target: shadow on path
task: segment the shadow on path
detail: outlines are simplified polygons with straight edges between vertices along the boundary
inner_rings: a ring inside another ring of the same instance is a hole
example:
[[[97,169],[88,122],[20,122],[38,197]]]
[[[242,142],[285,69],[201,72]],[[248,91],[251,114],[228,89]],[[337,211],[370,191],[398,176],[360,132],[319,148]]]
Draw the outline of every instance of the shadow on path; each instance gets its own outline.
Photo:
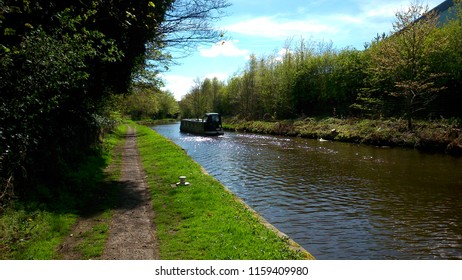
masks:
[[[121,173],[119,181],[106,180],[102,189],[117,188],[118,190],[113,197],[108,198],[106,193],[101,194],[102,198],[96,199],[94,203],[97,204],[101,201],[110,201],[110,207],[113,212],[112,220],[110,223],[109,234],[103,254],[99,259],[114,260],[112,259],[125,260],[140,260],[159,259],[159,251],[153,221],[154,214],[152,208],[148,185],[145,180],[145,175],[141,164],[139,152],[137,148],[137,136],[136,132],[133,128],[128,127],[125,144],[121,149],[122,156],[120,169]],[[88,210],[75,226],[72,233],[67,239],[58,251],[65,259],[83,259],[82,255],[75,248],[79,246],[79,236],[93,228],[101,219],[102,209],[107,209],[107,207],[96,205],[89,205]],[[115,167],[109,167],[108,173]],[[84,241],[80,237],[80,243]]]

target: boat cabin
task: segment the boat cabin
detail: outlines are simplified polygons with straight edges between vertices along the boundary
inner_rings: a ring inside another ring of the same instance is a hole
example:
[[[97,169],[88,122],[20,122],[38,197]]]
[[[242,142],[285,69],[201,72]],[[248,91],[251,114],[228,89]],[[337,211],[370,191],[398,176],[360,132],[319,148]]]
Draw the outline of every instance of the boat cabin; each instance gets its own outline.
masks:
[[[224,133],[222,126],[221,115],[217,113],[206,113],[202,119],[185,119],[181,120],[180,131],[189,133],[205,135],[223,135]]]

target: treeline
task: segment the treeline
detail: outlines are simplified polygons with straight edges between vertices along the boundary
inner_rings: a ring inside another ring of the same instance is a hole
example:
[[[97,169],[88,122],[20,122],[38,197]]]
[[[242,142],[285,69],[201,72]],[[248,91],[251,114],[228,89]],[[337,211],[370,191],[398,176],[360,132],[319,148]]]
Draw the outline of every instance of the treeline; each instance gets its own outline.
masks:
[[[180,111],[182,117],[200,118],[207,112],[220,112],[229,115],[227,108],[224,107],[229,104],[224,100],[225,94],[226,84],[216,78],[210,79],[207,78],[202,81],[199,79],[194,80],[195,84],[190,90],[189,93],[185,95],[179,103]]]
[[[170,52],[174,47],[194,46],[200,42],[218,40],[223,34],[210,24],[221,15],[221,10],[230,5],[224,0],[121,0],[117,1],[91,0],[66,1],[58,0],[31,0],[27,1],[1,0],[0,7],[0,210],[11,198],[38,195],[51,201],[69,191],[76,193],[84,192],[82,185],[67,178],[70,170],[76,170],[86,154],[96,152],[101,134],[113,124],[110,114],[116,105],[124,104],[133,112],[139,111],[137,98],[142,95],[147,96],[152,107],[150,113],[161,116],[174,114],[171,95],[158,91],[156,76],[173,58]],[[129,95],[132,91],[133,96],[121,101],[123,95]],[[149,90],[147,84],[153,85]]]
[[[179,108],[178,103],[171,92],[161,90],[157,87],[149,84],[136,84],[133,88],[133,93],[119,100],[117,106],[122,113],[127,116],[130,116],[132,120],[153,119],[177,118],[179,113]]]
[[[408,127],[412,128],[412,118],[442,117],[462,117],[462,94],[462,26],[460,9],[453,12],[454,17],[443,24],[436,13],[428,12],[428,8],[414,3],[410,8],[397,14],[396,21],[393,25],[394,30],[387,35],[378,36],[361,51],[350,48],[338,50],[328,43],[318,43],[301,40],[294,43],[289,41],[279,53],[260,57],[251,55],[245,68],[241,73],[230,78],[226,83],[208,79],[198,82],[182,100],[180,106],[182,115],[189,116],[201,115],[205,111],[216,111],[228,116],[234,116],[248,120],[274,120],[324,116],[346,117],[355,116],[372,118],[387,117],[405,117],[408,121]]]

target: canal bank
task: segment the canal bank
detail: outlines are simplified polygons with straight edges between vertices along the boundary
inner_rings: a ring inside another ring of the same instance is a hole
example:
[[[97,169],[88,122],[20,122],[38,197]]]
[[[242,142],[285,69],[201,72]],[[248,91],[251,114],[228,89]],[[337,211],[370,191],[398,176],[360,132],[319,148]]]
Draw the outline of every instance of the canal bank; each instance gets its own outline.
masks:
[[[201,166],[193,160],[178,146],[146,126],[136,126],[138,133],[138,145],[146,175],[146,180],[150,187],[155,215],[154,219],[159,245],[161,259],[275,259],[279,260],[302,259],[313,259],[313,256],[296,243],[270,225],[254,211],[210,175],[206,174]],[[186,180],[191,184],[187,186],[177,185],[180,176],[186,176]]]
[[[204,137],[179,132],[179,123],[152,127],[159,133],[177,144],[210,174],[243,200],[272,224],[285,233],[319,259],[462,259],[460,243],[462,216],[459,210],[462,199],[462,158],[434,153],[422,153],[413,149],[387,148],[331,141],[321,141],[305,138],[256,134],[239,132],[226,132],[222,137]]]
[[[295,136],[312,139],[320,139],[380,146],[400,147],[413,148],[423,151],[427,151],[450,154],[457,156],[462,156],[462,126],[459,120],[450,120],[444,119],[432,121],[415,121],[413,130],[408,130],[407,125],[407,121],[403,119],[383,119],[379,120],[350,118],[346,119],[330,118],[319,119],[309,118],[294,121],[290,120],[284,121],[248,121],[235,119],[225,119],[224,129],[230,131],[244,131],[254,133],[288,136]]]

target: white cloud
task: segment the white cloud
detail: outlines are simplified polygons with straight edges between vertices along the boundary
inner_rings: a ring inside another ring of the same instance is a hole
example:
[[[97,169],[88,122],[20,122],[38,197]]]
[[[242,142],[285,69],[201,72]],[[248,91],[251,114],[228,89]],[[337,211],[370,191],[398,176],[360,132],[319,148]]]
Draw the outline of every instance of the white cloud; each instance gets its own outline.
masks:
[[[359,25],[364,24],[365,20],[366,19],[362,17],[357,15],[358,16],[353,16],[345,14],[341,14],[337,15],[331,16],[331,19],[340,25],[349,24],[357,24]]]
[[[192,87],[194,83],[194,77],[175,75],[163,75],[163,77],[162,77],[165,82],[165,86],[163,88],[164,90],[168,90],[173,93],[176,100],[181,100],[182,97],[188,93],[188,92]]]
[[[363,15],[368,18],[374,18],[378,19],[383,18],[390,17],[394,18],[396,12],[401,11],[406,9],[410,6],[413,1],[407,0],[386,1],[378,3],[373,2],[368,0],[363,0],[360,6],[362,11]],[[429,10],[436,6],[444,0],[424,0],[426,1],[421,1],[424,6],[428,4]]]
[[[201,55],[201,56],[208,57],[216,57],[221,55],[226,56],[244,56],[248,54],[249,50],[244,49],[240,49],[234,44],[239,42],[236,40],[232,41],[221,41],[213,45],[209,48],[207,48],[199,47],[199,51]]]
[[[352,45],[358,46],[373,39],[377,33],[388,32],[392,30],[392,24],[395,19],[395,13],[409,6],[410,0],[371,1],[367,0],[356,0],[354,1],[318,1],[314,4],[308,4],[294,8],[290,13],[286,8],[273,14],[259,15],[246,14],[245,18],[234,18],[235,22],[231,22],[223,27],[227,31],[254,38],[281,40],[292,37],[298,37],[309,38],[315,41],[333,41],[341,47]],[[428,0],[430,8],[435,6],[442,0]]]
[[[326,33],[335,34],[340,31],[338,28],[321,22],[321,21],[311,19],[305,20],[298,19],[296,20],[284,19],[273,16],[271,17],[267,16],[263,16],[231,24],[223,28],[229,31],[252,36],[271,38],[285,38],[296,35],[315,34],[319,34]]]
[[[412,1],[408,0],[404,0],[386,1],[378,3],[367,0],[359,1],[359,5],[361,12],[358,16],[361,20],[369,22],[375,22],[379,21],[384,22],[389,22],[391,28],[391,23],[395,20],[395,16],[397,12],[402,11],[406,9],[410,6]],[[441,0],[427,0],[422,2],[424,6],[428,4],[429,9],[431,9],[443,1]]]
[[[176,100],[181,100],[183,96],[187,94],[195,84],[196,77],[176,75],[162,75],[162,79],[164,80],[165,86],[161,89],[172,92]],[[210,73],[206,74],[198,79],[202,80],[206,78],[212,79],[215,77],[221,81],[226,81],[230,75],[228,73],[216,72],[214,73]]]

